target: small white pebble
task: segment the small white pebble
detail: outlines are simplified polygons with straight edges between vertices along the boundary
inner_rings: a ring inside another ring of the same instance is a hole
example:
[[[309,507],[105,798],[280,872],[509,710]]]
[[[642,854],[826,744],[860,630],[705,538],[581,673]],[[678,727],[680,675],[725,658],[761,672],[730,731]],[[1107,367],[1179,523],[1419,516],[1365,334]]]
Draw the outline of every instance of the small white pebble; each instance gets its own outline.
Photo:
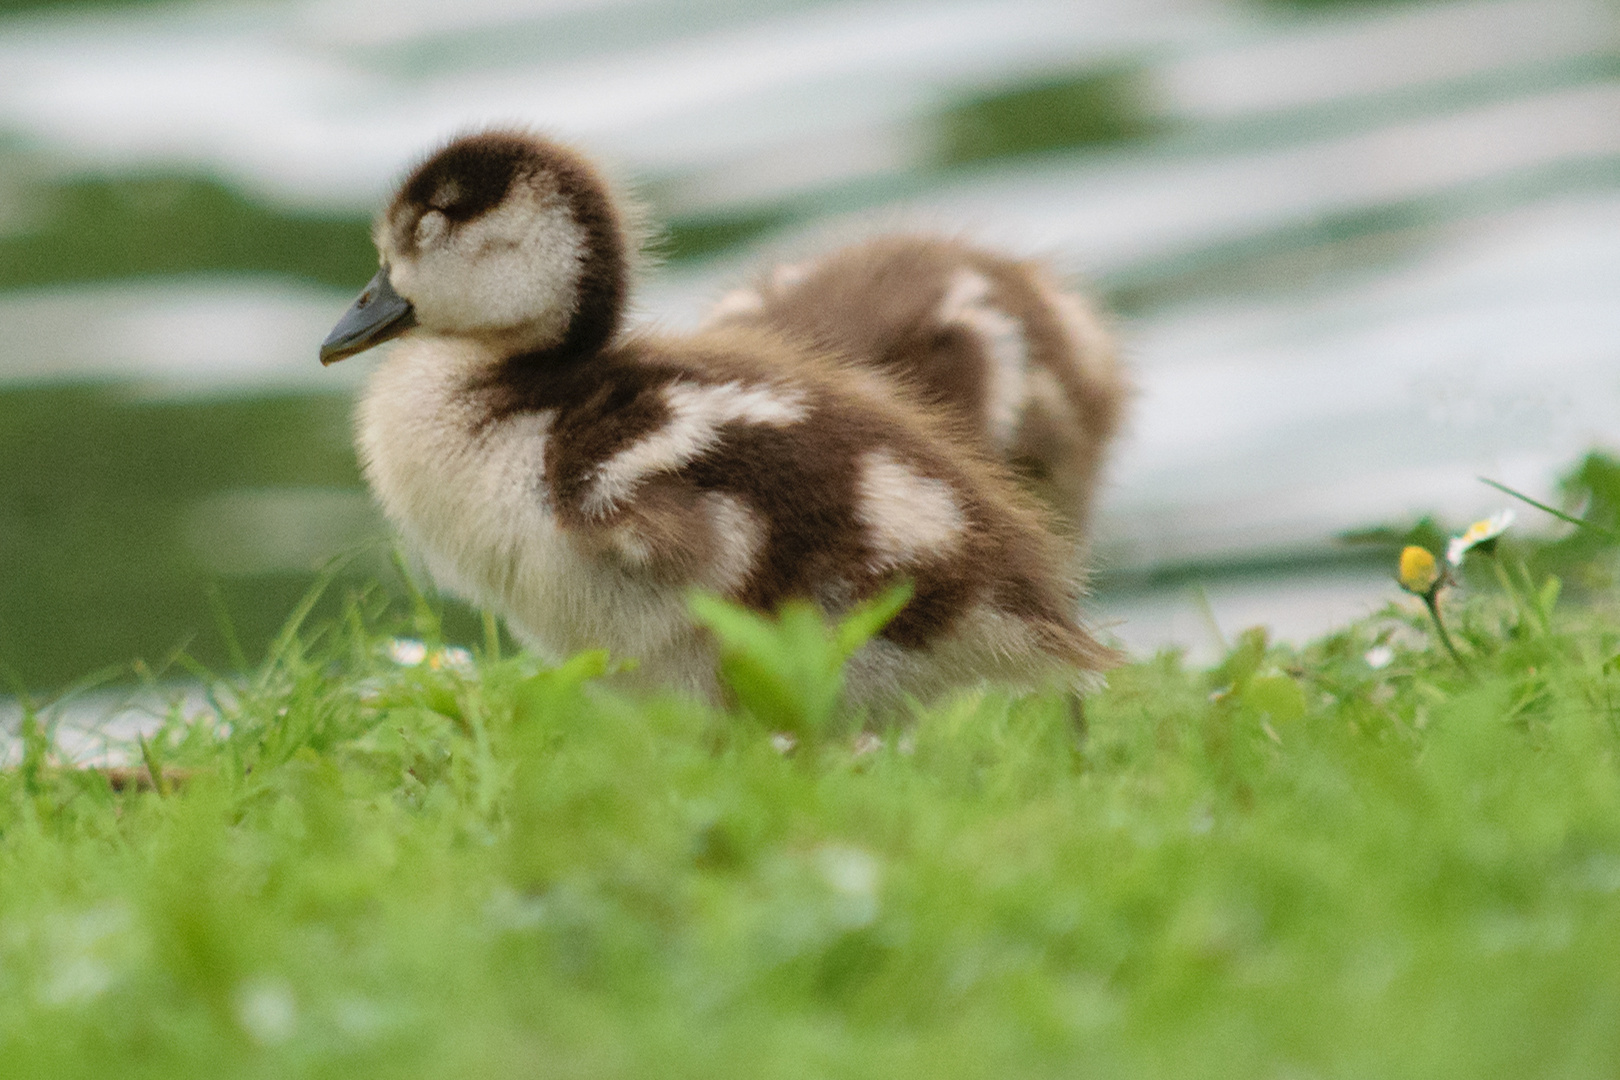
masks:
[[[1392,662],[1394,655],[1393,649],[1386,645],[1378,645],[1368,650],[1364,655],[1364,659],[1368,666],[1375,670],[1382,669]]]
[[[790,754],[796,749],[798,741],[792,734],[784,732],[773,732],[770,736],[770,742],[772,746],[779,754],[786,756]]]

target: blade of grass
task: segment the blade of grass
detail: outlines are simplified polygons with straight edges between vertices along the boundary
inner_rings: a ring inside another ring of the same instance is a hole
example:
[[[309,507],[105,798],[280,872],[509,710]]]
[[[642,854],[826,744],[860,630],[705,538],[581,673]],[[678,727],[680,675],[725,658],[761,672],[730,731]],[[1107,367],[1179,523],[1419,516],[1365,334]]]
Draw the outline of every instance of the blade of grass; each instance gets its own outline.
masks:
[[[1194,583],[1190,591],[1195,605],[1217,647],[1224,654],[1231,651],[1231,647],[1221,628],[1207,593],[1202,583]]]
[[[426,590],[413,570],[403,550],[396,545],[391,552],[394,567],[401,576],[411,604],[413,627],[415,635],[431,646],[443,645],[442,620],[430,601]]]
[[[329,560],[322,568],[315,580],[291,613],[269,648],[265,663],[256,682],[256,690],[261,694],[268,689],[271,676],[300,645],[299,632],[320,599],[352,557],[349,552]]]
[[[247,672],[249,665],[224,599],[223,593],[217,581],[209,581],[205,587],[205,596],[215,621],[216,627],[225,646],[229,661],[237,672]]]
[[[492,663],[497,663],[501,660],[500,630],[497,617],[493,612],[486,609],[480,612],[483,627],[485,656],[486,660]]]
[[[160,797],[166,798],[170,793],[167,781],[161,765],[152,749],[151,744],[144,735],[138,735],[137,739],[143,761],[147,769],[153,788]]]
[[[1578,518],[1536,500],[1508,486],[1485,477],[1477,477],[1481,482],[1567,523],[1596,533],[1614,542],[1620,543],[1620,535],[1586,520]]]

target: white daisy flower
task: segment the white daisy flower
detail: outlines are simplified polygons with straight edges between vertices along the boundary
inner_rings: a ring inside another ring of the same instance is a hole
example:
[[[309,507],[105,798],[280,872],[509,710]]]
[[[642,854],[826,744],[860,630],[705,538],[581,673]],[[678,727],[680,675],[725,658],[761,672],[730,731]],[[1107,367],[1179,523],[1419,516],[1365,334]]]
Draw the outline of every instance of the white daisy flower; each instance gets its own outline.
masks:
[[[1447,562],[1453,566],[1460,566],[1465,555],[1471,550],[1478,549],[1487,554],[1493,552],[1496,541],[1514,522],[1516,515],[1512,509],[1505,509],[1487,518],[1473,523],[1461,534],[1451,539],[1447,549]]]
[[[401,666],[410,667],[418,666],[427,658],[428,650],[424,643],[415,639],[395,638],[389,641],[385,647],[385,651],[390,660]]]
[[[470,674],[475,668],[473,655],[466,649],[452,646],[430,651],[422,641],[408,638],[393,638],[384,647],[385,656],[402,667],[416,667],[425,664],[431,670],[448,670],[463,674]]]

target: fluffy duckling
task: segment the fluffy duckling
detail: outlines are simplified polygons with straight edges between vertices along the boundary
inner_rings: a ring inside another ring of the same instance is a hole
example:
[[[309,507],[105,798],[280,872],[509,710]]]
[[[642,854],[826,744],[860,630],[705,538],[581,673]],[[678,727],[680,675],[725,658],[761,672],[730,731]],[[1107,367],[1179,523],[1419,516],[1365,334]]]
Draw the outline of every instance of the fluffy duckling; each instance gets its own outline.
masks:
[[[689,618],[685,595],[697,586],[766,612],[800,596],[836,613],[906,577],[916,586],[909,606],[850,664],[849,692],[862,703],[984,680],[1082,685],[1113,656],[1077,623],[1077,595],[1039,515],[994,467],[948,439],[938,423],[876,376],[767,329],[735,325],[684,337],[627,331],[622,324],[632,252],[617,206],[595,171],[574,152],[526,132],[490,131],[456,139],[411,172],[374,226],[382,268],[321,348],[326,364],[398,338],[369,378],[356,418],[363,471],[386,513],[443,586],[503,616],[519,638],[553,656],[596,646],[639,661],[643,680],[703,695],[716,694],[714,644]]]
[[[1106,450],[1119,429],[1129,392],[1110,334],[1093,306],[1080,294],[1065,290],[1043,264],[1010,258],[943,237],[893,235],[846,247],[812,261],[781,264],[765,272],[754,285],[727,293],[712,308],[706,326],[766,326],[794,335],[820,349],[838,351],[908,383],[932,403],[948,409],[991,456],[1011,467],[1024,485],[1050,507],[1079,555]]]

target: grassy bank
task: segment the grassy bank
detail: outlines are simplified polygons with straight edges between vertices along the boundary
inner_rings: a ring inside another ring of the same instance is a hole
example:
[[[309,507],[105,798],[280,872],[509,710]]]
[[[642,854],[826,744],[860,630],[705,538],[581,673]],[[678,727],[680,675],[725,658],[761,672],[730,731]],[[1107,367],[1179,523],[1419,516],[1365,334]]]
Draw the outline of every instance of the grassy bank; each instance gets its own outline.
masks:
[[[1214,672],[1187,671],[1173,655],[1126,666],[1089,702],[1083,742],[1059,700],[970,695],[874,742],[806,712],[783,719],[626,696],[591,655],[552,670],[525,659],[438,652],[432,611],[354,593],[341,619],[285,634],[257,674],[231,683],[223,724],[174,722],[148,749],[161,789],[113,791],[103,776],[53,768],[37,731],[22,767],[0,773],[0,1058],[12,1076],[618,1076],[1599,1077],[1620,1071],[1620,627],[1589,613],[1560,615],[1551,593],[1481,594],[1447,609],[1468,673],[1432,643],[1420,611],[1392,612],[1294,653],[1247,634]],[[777,670],[766,640],[738,671],[815,682],[827,673]],[[790,754],[772,732],[786,723],[801,736]]]

